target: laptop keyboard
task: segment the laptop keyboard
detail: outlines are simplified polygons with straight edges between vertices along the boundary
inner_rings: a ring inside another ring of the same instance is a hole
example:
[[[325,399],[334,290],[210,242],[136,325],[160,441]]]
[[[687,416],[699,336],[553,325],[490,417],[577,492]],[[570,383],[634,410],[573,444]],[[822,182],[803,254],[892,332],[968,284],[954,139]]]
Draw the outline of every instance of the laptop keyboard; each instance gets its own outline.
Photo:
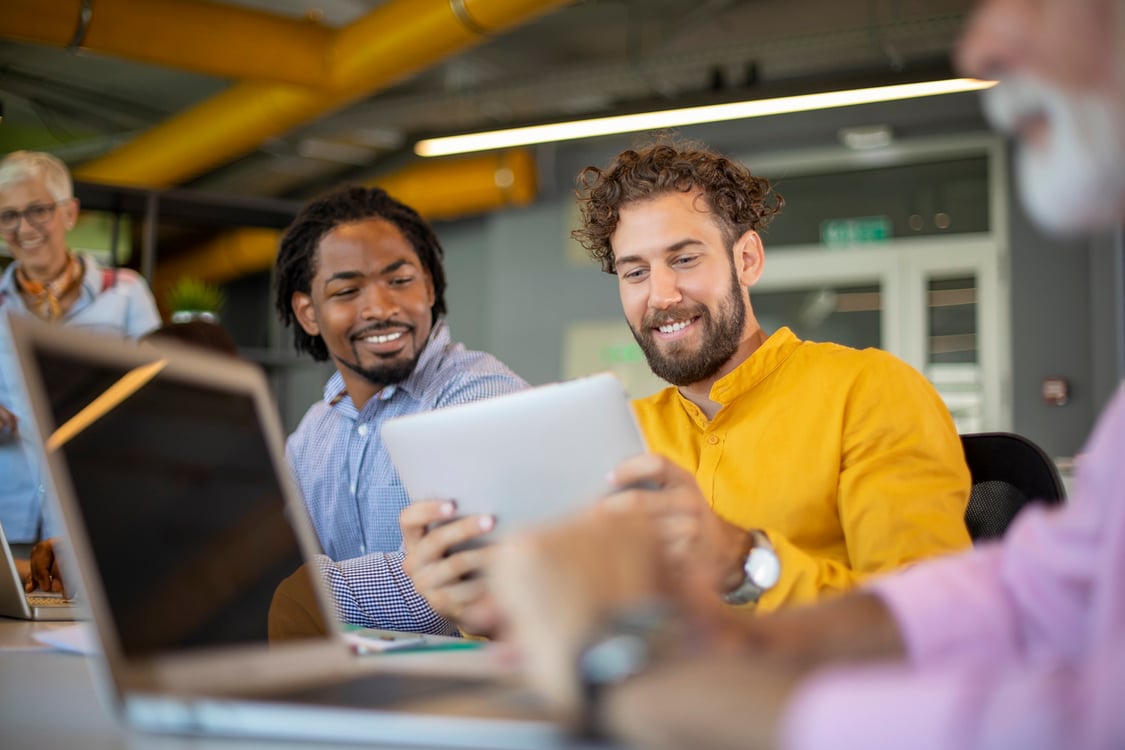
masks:
[[[72,606],[75,600],[66,598],[60,593],[40,592],[25,595],[29,606],[34,607],[53,607]]]

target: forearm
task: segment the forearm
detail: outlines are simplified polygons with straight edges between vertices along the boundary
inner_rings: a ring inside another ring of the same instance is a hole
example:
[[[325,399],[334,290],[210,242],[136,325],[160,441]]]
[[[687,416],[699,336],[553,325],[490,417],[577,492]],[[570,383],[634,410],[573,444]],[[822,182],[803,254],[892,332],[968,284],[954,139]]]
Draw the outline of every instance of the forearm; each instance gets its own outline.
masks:
[[[717,750],[777,747],[779,723],[793,692],[810,673],[830,664],[884,661],[902,657],[904,648],[893,619],[876,595],[859,593],[818,605],[758,617],[733,612],[729,628],[702,643],[682,643],[676,654],[656,661],[650,669],[605,692],[600,712],[606,733],[640,747],[673,750],[684,747]]]
[[[905,657],[905,645],[897,622],[879,597],[869,592],[857,592],[831,599],[814,606],[793,608],[752,618],[742,615],[742,622],[747,642],[761,651],[774,657],[811,667],[832,663],[901,659]]]

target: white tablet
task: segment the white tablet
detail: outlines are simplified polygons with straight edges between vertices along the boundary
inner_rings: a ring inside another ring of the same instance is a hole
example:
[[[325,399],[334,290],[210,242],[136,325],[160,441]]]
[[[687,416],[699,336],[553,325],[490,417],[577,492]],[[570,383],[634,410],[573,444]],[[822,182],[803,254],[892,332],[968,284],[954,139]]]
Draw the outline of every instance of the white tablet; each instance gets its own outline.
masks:
[[[624,387],[615,376],[607,373],[530,389],[514,394],[389,420],[380,432],[411,501],[455,499],[459,515],[492,514],[497,519],[496,536],[531,526],[547,524],[597,499],[610,490],[608,474],[619,462],[646,450]]]

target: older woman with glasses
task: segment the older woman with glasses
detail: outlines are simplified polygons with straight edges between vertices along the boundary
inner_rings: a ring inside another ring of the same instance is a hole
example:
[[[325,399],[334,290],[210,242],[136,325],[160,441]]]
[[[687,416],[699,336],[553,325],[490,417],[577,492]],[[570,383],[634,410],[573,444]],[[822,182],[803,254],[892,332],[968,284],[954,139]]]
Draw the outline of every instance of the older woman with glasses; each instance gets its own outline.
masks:
[[[102,268],[91,256],[75,253],[67,246],[66,235],[75,225],[79,208],[68,169],[58,158],[46,153],[16,151],[0,160],[0,238],[14,259],[0,278],[0,318],[7,314],[30,315],[59,324],[82,327],[136,338],[160,325],[160,319],[153,297],[143,278],[131,270]],[[21,396],[14,354],[6,326],[0,323],[0,478],[0,521],[18,559],[24,558],[35,541],[58,534],[59,530],[44,512],[44,492],[35,453],[29,441],[21,438],[21,429],[28,429],[31,422]]]

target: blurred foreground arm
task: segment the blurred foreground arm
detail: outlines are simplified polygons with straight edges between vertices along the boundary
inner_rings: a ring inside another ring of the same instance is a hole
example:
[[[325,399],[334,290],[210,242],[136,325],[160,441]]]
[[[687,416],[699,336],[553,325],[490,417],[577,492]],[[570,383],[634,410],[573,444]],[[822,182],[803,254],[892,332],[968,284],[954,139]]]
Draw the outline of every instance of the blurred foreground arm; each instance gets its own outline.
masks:
[[[901,656],[903,647],[893,620],[877,598],[865,594],[834,601],[824,606],[757,618],[726,609],[703,582],[714,574],[712,566],[691,567],[670,558],[661,522],[642,510],[619,511],[603,505],[564,527],[512,539],[499,547],[491,572],[494,594],[507,622],[510,636],[521,652],[530,681],[568,721],[577,722],[583,711],[583,693],[577,666],[579,655],[605,622],[624,609],[654,601],[670,602],[680,613],[686,637],[673,645],[643,672],[606,692],[598,711],[605,729],[612,735],[650,747],[769,747],[775,743],[783,708],[796,686],[810,669],[830,661],[863,660]]]
[[[1059,514],[1029,513],[1006,544],[921,565],[875,584],[876,593],[860,592],[810,606],[755,617],[721,606],[692,570],[670,565],[658,523],[644,511],[613,512],[603,506],[563,527],[512,539],[498,548],[492,570],[494,593],[530,680],[565,720],[576,723],[589,709],[580,676],[579,655],[617,614],[638,604],[665,601],[679,614],[678,640],[655,653],[640,672],[599,689],[594,714],[605,734],[643,747],[682,748],[892,749],[947,750],[954,748],[1118,748],[1125,742],[1125,716],[1115,702],[1125,678],[1125,640],[1120,629],[1094,632],[1093,640],[1066,637],[1061,621],[1087,609],[1062,606],[1034,617],[1016,603],[1023,580],[1011,565],[1025,542],[1054,541],[1046,547],[1058,553],[1063,537],[1097,532],[1078,505]],[[1074,570],[1037,578],[1029,589],[1044,597],[1047,587]],[[928,618],[931,637],[924,636],[919,620]]]

